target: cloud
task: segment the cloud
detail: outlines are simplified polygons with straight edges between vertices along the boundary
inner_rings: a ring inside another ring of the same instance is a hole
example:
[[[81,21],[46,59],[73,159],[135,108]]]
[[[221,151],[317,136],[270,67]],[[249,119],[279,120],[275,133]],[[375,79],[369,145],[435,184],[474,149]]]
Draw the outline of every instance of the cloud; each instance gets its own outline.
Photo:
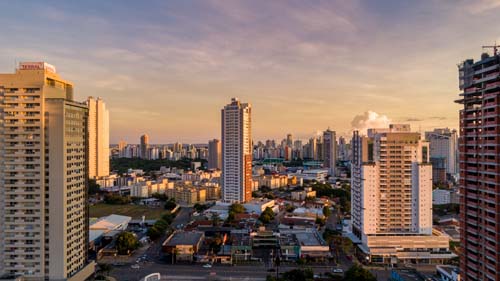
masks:
[[[442,116],[432,116],[434,117],[430,117],[429,119],[434,120],[445,120],[449,118]]]
[[[366,134],[368,128],[383,128],[388,127],[392,120],[385,115],[381,115],[373,111],[369,110],[369,111],[362,113],[364,114],[357,115],[352,119],[351,125],[354,130],[358,130],[362,134]]]
[[[475,14],[479,14],[485,12],[489,10],[495,9],[500,7],[500,1],[498,0],[468,0],[470,1],[465,1],[465,5],[464,6],[470,13]]]
[[[404,121],[409,122],[419,122],[424,121],[424,119],[418,118],[408,118]]]

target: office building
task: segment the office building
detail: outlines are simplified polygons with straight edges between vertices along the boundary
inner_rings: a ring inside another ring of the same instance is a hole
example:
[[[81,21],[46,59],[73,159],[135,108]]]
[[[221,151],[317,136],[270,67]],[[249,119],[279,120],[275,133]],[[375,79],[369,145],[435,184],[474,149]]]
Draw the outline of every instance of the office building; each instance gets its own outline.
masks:
[[[461,197],[460,202],[460,232],[462,249],[460,259],[460,269],[462,280],[500,280],[500,169],[500,119],[499,114],[500,106],[500,55],[495,54],[491,56],[483,54],[480,61],[475,62],[471,59],[465,61],[459,65],[459,85],[461,92],[460,99],[456,101],[464,106],[460,111],[460,129],[459,150],[460,176],[459,185]]]
[[[429,162],[429,144],[421,139],[420,133],[411,132],[409,125],[390,125],[390,129],[368,129],[368,136],[361,136],[355,130],[352,141],[353,149],[352,178],[351,183],[352,232],[351,239],[358,244],[367,261],[375,263],[394,263],[407,261],[420,262],[431,262],[442,261],[453,256],[449,250],[449,242],[448,238],[432,227],[432,168]]]
[[[88,111],[88,154],[89,162],[88,166],[89,172],[89,178],[97,178],[109,176],[109,167],[110,163],[109,154],[109,113],[104,102],[101,98],[97,98],[89,97],[87,101]]]
[[[457,131],[445,128],[443,129],[435,129],[432,131],[425,132],[425,139],[429,142],[430,146],[430,155],[431,159],[435,158],[439,158],[444,159],[444,163],[446,171],[446,174],[450,177],[455,176],[458,172],[458,160],[457,156],[458,150],[458,138]]]
[[[251,105],[247,103],[241,103],[238,99],[233,98],[230,104],[226,105],[222,110],[222,178],[222,198],[224,202],[245,202],[251,200],[252,184],[252,147],[251,124]]]
[[[140,137],[140,152],[139,157],[143,159],[148,159],[149,157],[149,136],[146,134],[145,134]]]
[[[84,280],[94,272],[94,263],[89,263],[87,256],[88,238],[87,167],[87,125],[88,109],[86,104],[73,102],[73,85],[59,76],[52,65],[42,62],[21,63],[14,74],[0,74],[0,275],[5,274],[19,275],[30,280]]]
[[[221,141],[217,139],[212,139],[214,140],[209,141],[208,156],[208,168],[211,169],[219,169],[219,171],[222,167],[222,148]]]
[[[335,176],[335,170],[337,158],[337,147],[336,134],[335,132],[330,130],[331,129],[327,129],[323,134],[323,151],[324,167],[328,169],[331,176]]]

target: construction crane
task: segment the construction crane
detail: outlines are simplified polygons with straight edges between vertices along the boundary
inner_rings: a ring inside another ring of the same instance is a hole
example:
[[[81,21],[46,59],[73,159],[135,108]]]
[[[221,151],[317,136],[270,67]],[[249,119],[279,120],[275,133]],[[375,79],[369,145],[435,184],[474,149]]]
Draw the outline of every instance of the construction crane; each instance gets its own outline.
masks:
[[[494,45],[486,46],[482,46],[483,49],[488,48],[492,48],[494,52],[495,57],[497,55],[498,47],[500,47],[500,45],[497,45],[496,42],[496,40]]]

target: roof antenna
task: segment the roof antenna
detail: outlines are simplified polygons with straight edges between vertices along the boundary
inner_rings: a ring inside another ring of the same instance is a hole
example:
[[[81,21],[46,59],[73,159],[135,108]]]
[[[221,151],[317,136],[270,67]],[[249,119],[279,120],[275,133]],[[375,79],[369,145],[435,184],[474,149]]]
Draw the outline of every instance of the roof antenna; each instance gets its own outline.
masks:
[[[483,49],[488,48],[493,48],[494,54],[496,56],[498,51],[498,47],[500,47],[500,45],[497,45],[496,40],[494,45],[484,46],[482,46]]]

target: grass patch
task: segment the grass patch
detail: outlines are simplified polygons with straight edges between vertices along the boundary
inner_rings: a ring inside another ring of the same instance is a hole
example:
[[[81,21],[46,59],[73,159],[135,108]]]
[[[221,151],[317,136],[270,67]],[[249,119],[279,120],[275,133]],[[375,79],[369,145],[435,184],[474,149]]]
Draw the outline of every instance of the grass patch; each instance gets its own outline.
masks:
[[[131,204],[121,205],[114,205],[102,203],[98,203],[100,204],[91,205],[89,209],[90,217],[97,217],[97,218],[114,214],[118,215],[129,216],[135,219],[142,219],[143,214],[147,220],[154,219],[158,219],[168,211],[162,207],[156,208],[152,208],[147,206],[135,205]]]

